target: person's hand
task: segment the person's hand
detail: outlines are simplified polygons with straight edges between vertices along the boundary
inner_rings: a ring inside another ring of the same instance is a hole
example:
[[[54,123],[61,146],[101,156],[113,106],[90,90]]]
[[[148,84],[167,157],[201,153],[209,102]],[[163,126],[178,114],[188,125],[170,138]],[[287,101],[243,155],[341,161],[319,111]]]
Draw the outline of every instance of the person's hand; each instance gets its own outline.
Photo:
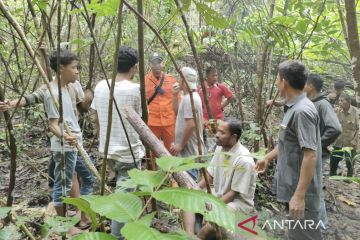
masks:
[[[264,159],[262,160],[258,160],[256,163],[255,167],[255,171],[258,173],[264,173],[266,170],[269,164],[268,160]]]
[[[174,83],[172,86],[172,91],[173,95],[175,95],[179,94],[180,90],[180,84],[178,83]]]
[[[178,155],[183,149],[183,147],[182,147],[178,144],[173,145],[170,149],[170,153],[174,156]]]
[[[273,105],[274,101],[273,99],[269,99],[271,100],[267,100],[266,103],[266,107],[270,107],[268,106]]]
[[[73,136],[75,135],[65,133],[64,136],[65,141],[67,141],[70,146],[76,146],[77,142],[77,136]]]
[[[291,218],[295,220],[299,220],[304,218],[305,207],[305,203],[304,196],[300,196],[296,194],[294,194],[291,199],[289,203],[289,214]]]
[[[8,100],[3,101],[5,102],[0,101],[0,112],[2,112],[10,110],[12,108],[10,104],[10,101]]]

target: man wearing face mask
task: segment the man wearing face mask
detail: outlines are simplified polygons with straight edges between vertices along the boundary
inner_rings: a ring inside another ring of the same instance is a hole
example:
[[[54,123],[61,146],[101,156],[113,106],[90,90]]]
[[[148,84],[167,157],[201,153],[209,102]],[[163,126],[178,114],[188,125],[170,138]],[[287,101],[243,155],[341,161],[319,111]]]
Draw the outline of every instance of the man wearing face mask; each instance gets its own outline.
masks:
[[[148,117],[148,126],[157,137],[163,141],[166,148],[170,151],[171,145],[174,141],[175,133],[175,113],[173,107],[173,98],[178,98],[179,94],[172,92],[172,87],[177,81],[173,76],[164,72],[164,68],[163,57],[158,53],[152,53],[149,58],[149,64],[150,72],[145,77],[145,84],[148,107],[149,112]],[[155,167],[155,160],[152,163],[153,170]]]

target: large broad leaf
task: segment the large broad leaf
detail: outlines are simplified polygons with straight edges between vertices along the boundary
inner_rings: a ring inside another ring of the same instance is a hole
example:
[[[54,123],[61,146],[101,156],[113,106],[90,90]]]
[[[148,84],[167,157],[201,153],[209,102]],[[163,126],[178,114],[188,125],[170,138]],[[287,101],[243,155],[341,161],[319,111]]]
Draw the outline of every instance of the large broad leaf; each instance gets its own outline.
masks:
[[[97,198],[90,203],[90,207],[96,212],[102,216],[106,216],[108,218],[115,220],[119,222],[123,222],[134,221],[138,217],[141,212],[142,206],[142,202],[140,198],[134,195],[129,193],[118,192],[109,195]]]
[[[141,223],[147,226],[151,226],[150,225],[156,213],[156,212],[157,211],[153,212],[144,216],[136,222]]]
[[[158,186],[162,182],[165,177],[165,175],[163,172],[155,171],[144,170],[142,171],[138,169],[133,169],[129,171],[128,172],[128,173],[132,180],[140,186],[147,186],[151,188],[149,189],[152,189]]]
[[[11,210],[11,207],[1,207],[0,210],[0,219],[2,219],[8,216],[8,214]]]
[[[205,22],[209,25],[213,26],[217,28],[226,28],[228,25],[229,24],[226,18],[225,18],[218,12],[206,5],[206,4],[198,2],[194,2],[196,6],[196,8],[199,12],[204,18]]]
[[[131,240],[184,240],[188,239],[186,236],[178,234],[165,234],[161,233],[156,230],[145,225],[141,223],[135,222],[131,222],[133,223],[128,223],[121,229],[121,233],[126,239]]]
[[[175,168],[185,164],[194,163],[196,157],[181,158],[179,157],[161,157],[156,160],[157,165],[164,171],[167,172],[171,171]]]
[[[91,232],[87,233],[82,233],[82,234],[77,236],[71,239],[76,240],[117,240],[117,238],[115,236],[108,234],[100,232]]]
[[[189,189],[179,188],[165,189],[158,192],[155,192],[151,195],[158,200],[190,212],[197,213],[204,215],[205,219],[211,222],[214,222],[220,226],[224,227],[230,230],[235,231],[235,214],[229,211],[225,203],[218,198],[212,195],[206,193],[202,191]]]
[[[67,217],[57,216],[53,216],[49,218],[45,223],[51,232],[54,232],[58,234],[63,235],[67,233],[71,227],[73,227],[80,219],[76,217]]]
[[[13,225],[9,225],[0,230],[0,238],[1,240],[5,240],[9,239],[14,240],[21,239],[21,235],[17,230],[17,228]]]
[[[87,201],[81,198],[65,198],[64,201],[65,203],[70,204],[75,206],[80,210],[86,214],[91,218],[92,224],[92,229],[94,232],[97,227],[97,223],[96,214],[90,207],[90,203]]]

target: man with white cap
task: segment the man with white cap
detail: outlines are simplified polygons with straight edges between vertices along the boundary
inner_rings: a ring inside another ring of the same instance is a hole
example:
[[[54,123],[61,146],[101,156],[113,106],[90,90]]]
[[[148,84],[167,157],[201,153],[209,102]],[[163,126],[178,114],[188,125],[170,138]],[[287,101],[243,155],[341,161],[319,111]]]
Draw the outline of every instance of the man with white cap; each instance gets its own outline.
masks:
[[[195,124],[190,98],[189,90],[183,80],[180,80],[180,88],[179,90],[175,84],[173,91],[176,92],[182,90],[184,94],[183,98],[181,99],[177,109],[177,115],[175,127],[175,144],[171,148],[171,153],[180,157],[197,156],[199,155],[196,133]],[[205,148],[202,134],[203,130],[203,123],[202,116],[203,116],[201,99],[199,95],[196,90],[197,88],[197,81],[198,77],[197,72],[193,69],[189,67],[183,67],[181,70],[193,96],[198,129],[200,137],[202,152],[204,155]],[[188,173],[196,180],[198,176],[197,170],[190,170]]]

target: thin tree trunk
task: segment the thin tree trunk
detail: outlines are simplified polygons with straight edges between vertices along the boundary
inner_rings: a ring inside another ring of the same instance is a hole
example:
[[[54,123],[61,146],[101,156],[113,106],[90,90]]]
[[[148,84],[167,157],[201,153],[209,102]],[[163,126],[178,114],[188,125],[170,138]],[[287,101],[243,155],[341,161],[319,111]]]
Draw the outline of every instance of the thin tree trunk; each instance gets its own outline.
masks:
[[[355,89],[357,97],[357,102],[359,102],[360,96],[360,51],[359,38],[357,21],[356,8],[355,1],[353,0],[345,0],[346,16],[348,33],[349,43],[349,47],[351,59],[352,67],[352,72],[354,80]]]
[[[13,201],[13,192],[15,187],[16,175],[16,165],[17,149],[16,142],[11,121],[10,115],[8,111],[6,111],[2,114],[4,114],[4,118],[6,123],[6,128],[8,133],[9,139],[8,145],[10,152],[10,170],[9,185],[8,190],[7,201],[6,205],[11,208]],[[0,85],[0,101],[4,101],[5,100],[4,91]]]
[[[268,38],[268,33],[263,42],[263,46],[258,49],[257,58],[256,56],[257,66],[257,74],[258,82],[256,90],[256,122],[261,125],[263,113],[263,89],[264,81],[265,69],[267,57],[267,53],[269,45]],[[270,9],[268,18],[270,19],[272,18],[275,6],[275,0],[271,0]],[[258,139],[255,143],[254,150],[257,151],[259,150],[259,143]]]

